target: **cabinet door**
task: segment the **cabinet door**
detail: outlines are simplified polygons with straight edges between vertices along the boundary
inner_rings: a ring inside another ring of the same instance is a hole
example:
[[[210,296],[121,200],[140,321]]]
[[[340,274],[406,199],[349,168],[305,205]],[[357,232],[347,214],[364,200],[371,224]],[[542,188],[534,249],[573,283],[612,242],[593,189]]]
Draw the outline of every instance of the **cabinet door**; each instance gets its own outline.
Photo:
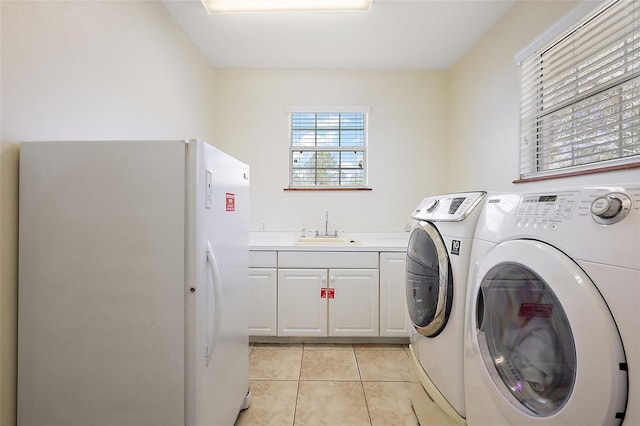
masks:
[[[276,336],[277,330],[276,322],[277,316],[276,310],[277,294],[277,272],[276,268],[249,268],[249,336]]]
[[[409,336],[410,325],[406,303],[405,294],[406,253],[390,253],[380,253],[380,336],[385,337],[402,337]]]
[[[377,269],[329,269],[329,336],[379,336],[379,282]]]
[[[327,298],[320,295],[326,291],[327,283],[327,269],[278,269],[278,336],[327,336]]]

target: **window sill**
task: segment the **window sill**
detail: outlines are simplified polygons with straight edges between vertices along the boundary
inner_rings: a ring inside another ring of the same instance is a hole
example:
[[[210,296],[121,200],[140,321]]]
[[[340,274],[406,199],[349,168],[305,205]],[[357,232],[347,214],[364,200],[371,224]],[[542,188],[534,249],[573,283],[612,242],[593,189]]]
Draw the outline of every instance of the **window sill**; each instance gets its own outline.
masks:
[[[586,175],[591,174],[631,169],[640,168],[640,162],[633,162],[635,163],[624,164],[587,170],[568,172],[542,176],[534,176],[513,180],[512,183],[515,184],[539,181]]]
[[[320,187],[306,188],[289,187],[282,190],[287,191],[372,191],[372,188],[366,187],[345,187],[339,188],[330,187],[324,188]]]

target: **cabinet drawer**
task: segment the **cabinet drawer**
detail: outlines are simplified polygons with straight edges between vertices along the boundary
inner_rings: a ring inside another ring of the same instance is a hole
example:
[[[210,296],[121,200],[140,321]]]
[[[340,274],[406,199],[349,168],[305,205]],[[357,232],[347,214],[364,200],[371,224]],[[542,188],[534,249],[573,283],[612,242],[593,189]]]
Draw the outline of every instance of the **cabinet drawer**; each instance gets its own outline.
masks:
[[[378,268],[378,252],[332,252],[286,251],[284,252],[278,252],[278,268]]]
[[[266,268],[273,268],[277,267],[277,252],[273,251],[249,251],[249,267]]]

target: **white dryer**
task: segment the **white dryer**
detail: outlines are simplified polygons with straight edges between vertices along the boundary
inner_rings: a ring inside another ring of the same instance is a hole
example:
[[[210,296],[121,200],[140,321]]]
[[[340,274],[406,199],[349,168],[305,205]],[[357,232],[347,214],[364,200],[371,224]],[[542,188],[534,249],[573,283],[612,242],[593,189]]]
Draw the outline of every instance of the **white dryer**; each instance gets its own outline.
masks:
[[[467,420],[469,425],[640,425],[640,340],[637,328],[640,320],[640,184],[607,187],[584,187],[523,194],[493,195],[488,197],[479,222],[472,250],[465,325],[464,367]]]
[[[464,423],[465,414],[463,372],[463,342],[464,312],[469,260],[474,233],[486,192],[465,192],[428,197],[423,200],[412,215],[414,223],[407,250],[406,283],[406,297],[409,315],[413,323],[410,336],[410,348],[413,381],[412,390],[412,404],[420,422],[426,425],[433,421],[431,409],[434,400],[449,417],[459,423]]]

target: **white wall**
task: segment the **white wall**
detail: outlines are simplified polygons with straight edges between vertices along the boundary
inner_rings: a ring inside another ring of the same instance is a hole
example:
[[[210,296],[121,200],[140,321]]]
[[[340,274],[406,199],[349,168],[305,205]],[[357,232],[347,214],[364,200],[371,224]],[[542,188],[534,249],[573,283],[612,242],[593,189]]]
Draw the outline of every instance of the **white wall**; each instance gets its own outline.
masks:
[[[447,102],[447,72],[441,71],[322,70],[216,70],[215,144],[251,165],[251,230],[260,230],[262,222],[269,231],[299,231],[305,227],[309,229],[323,228],[325,211],[329,212],[331,230],[338,229],[350,232],[402,232],[409,219],[410,213],[426,194],[443,192],[446,185],[447,130],[446,126]],[[288,185],[288,161],[289,151],[287,106],[350,106],[370,106],[368,157],[370,191],[283,191]]]
[[[473,189],[503,190],[572,184],[576,182],[601,183],[639,179],[637,171],[609,173],[523,185],[510,183],[517,177],[518,145],[519,74],[514,55],[570,10],[576,2],[519,0],[497,24],[449,71],[307,70],[211,70],[159,1],[122,1],[0,1],[1,26],[0,205],[0,425],[15,423],[15,406],[18,141],[44,139],[204,138],[251,165],[251,228],[258,231],[262,222],[269,231],[322,227],[325,209],[330,213],[331,227],[351,231],[402,231],[412,209],[426,194]],[[371,191],[323,192],[284,191],[288,174],[287,106],[367,105],[371,107],[369,157]]]
[[[450,149],[448,183],[448,190],[486,189],[492,191],[523,191],[562,186],[632,182],[640,181],[640,169],[602,173],[522,184],[511,184],[519,176],[519,144],[520,73],[514,56],[535,40],[578,5],[581,1],[560,1],[520,0],[514,4],[500,21],[463,56],[450,71],[450,128],[449,143]]]
[[[42,2],[1,0],[1,66],[0,227],[0,425],[15,424],[17,245],[18,142],[22,140],[97,139],[211,138],[211,105],[214,100],[212,71],[159,1],[102,1]]]

